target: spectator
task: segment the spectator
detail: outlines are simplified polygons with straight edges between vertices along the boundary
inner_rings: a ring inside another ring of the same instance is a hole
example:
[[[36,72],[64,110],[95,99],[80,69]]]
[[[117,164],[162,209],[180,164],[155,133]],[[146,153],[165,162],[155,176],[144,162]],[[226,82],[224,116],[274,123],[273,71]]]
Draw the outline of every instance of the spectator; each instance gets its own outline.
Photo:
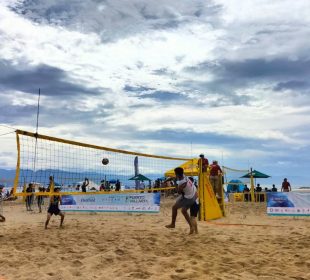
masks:
[[[220,175],[222,172],[222,171],[216,160],[214,160],[210,167],[210,181],[213,188],[214,193],[217,197],[221,197],[220,186],[221,181],[220,180]]]
[[[28,187],[26,189],[26,195],[27,193],[26,200],[26,210],[28,211],[32,211],[32,207],[31,209],[32,203],[33,188],[33,184],[31,183],[29,183]]]
[[[250,190],[247,186],[246,184],[243,191],[244,195],[244,201],[251,201]]]
[[[291,190],[291,186],[289,182],[288,183],[287,178],[284,178],[284,182],[283,180],[282,185],[281,191],[284,192],[290,192]]]
[[[120,191],[121,187],[121,184],[119,180],[117,180],[115,186],[115,191]]]
[[[42,211],[42,208],[44,196],[42,195],[38,195],[37,198],[37,206],[38,204],[39,213],[43,212]],[[40,187],[39,188],[39,192],[44,192],[44,188]]]
[[[200,157],[198,161],[198,169],[199,169],[201,165],[202,167],[202,172],[207,172],[208,167],[209,163],[207,158],[204,157],[204,154],[200,154],[199,157]]]
[[[104,183],[101,183],[99,190],[100,191],[104,191],[105,190],[105,186]]]
[[[275,184],[273,184],[272,187],[271,191],[273,192],[277,192],[277,187],[276,189]]]
[[[257,184],[257,186],[255,190],[257,192],[262,192],[262,187],[261,189],[260,184]]]
[[[82,187],[82,192],[86,192],[86,188],[89,184],[89,182],[88,178],[85,178],[83,183],[82,184],[81,189]]]

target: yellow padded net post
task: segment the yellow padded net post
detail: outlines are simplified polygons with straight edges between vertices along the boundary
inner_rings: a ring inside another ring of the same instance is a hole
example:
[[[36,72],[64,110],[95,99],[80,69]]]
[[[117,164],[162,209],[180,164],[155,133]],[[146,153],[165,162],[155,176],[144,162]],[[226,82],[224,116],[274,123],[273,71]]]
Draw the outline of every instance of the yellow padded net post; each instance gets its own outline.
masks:
[[[215,195],[211,184],[209,178],[209,171],[203,173],[202,162],[203,161],[199,161],[199,192],[200,210],[201,212],[200,216],[200,220],[204,221],[208,220],[217,219],[223,217],[223,214],[220,207]]]

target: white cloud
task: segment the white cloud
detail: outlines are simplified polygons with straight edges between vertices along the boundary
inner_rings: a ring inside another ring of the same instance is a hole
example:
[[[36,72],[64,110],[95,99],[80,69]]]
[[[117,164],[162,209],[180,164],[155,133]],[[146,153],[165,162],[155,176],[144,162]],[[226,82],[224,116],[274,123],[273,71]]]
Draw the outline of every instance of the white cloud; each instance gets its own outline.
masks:
[[[161,131],[165,129],[209,133],[226,137],[242,137],[262,143],[259,150],[245,149],[245,154],[240,152],[243,147],[234,150],[214,144],[196,145],[195,154],[210,147],[216,150],[214,156],[219,157],[222,150],[231,157],[269,157],[271,152],[262,150],[267,140],[283,149],[302,148],[308,145],[308,135],[299,132],[304,128],[309,128],[309,90],[303,93],[291,89],[273,90],[280,81],[273,77],[248,80],[244,77],[231,77],[231,84],[225,84],[225,91],[221,91],[224,83],[214,69],[221,66],[222,61],[237,62],[257,59],[270,61],[274,59],[305,60],[309,57],[309,1],[228,1],[218,0],[213,3],[224,6],[215,12],[211,2],[197,1],[174,1],[148,2],[133,1],[125,5],[122,1],[99,3],[92,1],[64,1],[63,13],[53,12],[48,19],[44,18],[47,8],[60,4],[55,1],[36,1],[37,6],[31,4],[32,14],[18,14],[7,6],[15,7],[24,1],[5,0],[0,3],[0,58],[25,69],[43,64],[63,70],[74,83],[102,89],[96,96],[86,96],[68,99],[43,95],[41,102],[50,113],[60,108],[66,111],[73,110],[78,114],[93,114],[92,118],[79,119],[76,123],[69,126],[66,122],[51,128],[49,123],[41,123],[43,132],[90,142],[98,142],[103,132],[97,131],[91,139],[79,137],[77,132],[93,125],[108,130],[127,127],[133,129],[132,133]],[[141,147],[152,153],[186,154],[187,144],[174,145],[165,140],[152,141],[136,139],[129,144],[133,149]],[[123,88],[127,86],[151,88],[151,93],[158,91],[181,93],[180,101],[155,99],[151,96],[141,99],[136,91],[128,92]],[[36,98],[29,93],[7,90],[6,102],[12,105],[36,105]],[[195,72],[185,70],[197,67],[201,62],[211,66]],[[177,22],[173,28],[163,26],[173,21]],[[30,125],[15,123],[14,125],[32,129]],[[114,146],[123,146],[123,140],[113,142]],[[165,73],[161,75],[154,74],[162,68]],[[109,145],[109,140],[103,140],[102,144]],[[239,103],[234,104],[231,100],[235,98]],[[203,16],[195,16],[200,10]],[[213,82],[213,87],[207,88]]]

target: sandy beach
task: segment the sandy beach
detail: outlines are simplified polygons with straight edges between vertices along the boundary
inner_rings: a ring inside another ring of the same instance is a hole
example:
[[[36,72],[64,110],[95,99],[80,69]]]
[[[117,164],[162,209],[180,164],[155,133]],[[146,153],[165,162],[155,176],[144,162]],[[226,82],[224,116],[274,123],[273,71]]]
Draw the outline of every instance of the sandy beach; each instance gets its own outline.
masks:
[[[38,279],[42,280],[99,279],[245,279],[310,279],[310,218],[276,217],[268,217],[265,213],[264,205],[237,203],[228,206],[227,217],[213,222],[199,222],[199,235],[188,235],[188,229],[183,218],[179,212],[176,229],[168,230],[164,226],[170,222],[170,207],[175,199],[167,198],[163,201],[160,214],[109,214],[105,213],[89,214],[66,213],[65,228],[59,229],[59,217],[53,217],[48,230],[44,230],[46,211],[41,214],[36,210],[31,213],[26,212],[24,205],[14,202],[5,202],[3,211],[8,221],[0,224],[0,280],[27,280]]]

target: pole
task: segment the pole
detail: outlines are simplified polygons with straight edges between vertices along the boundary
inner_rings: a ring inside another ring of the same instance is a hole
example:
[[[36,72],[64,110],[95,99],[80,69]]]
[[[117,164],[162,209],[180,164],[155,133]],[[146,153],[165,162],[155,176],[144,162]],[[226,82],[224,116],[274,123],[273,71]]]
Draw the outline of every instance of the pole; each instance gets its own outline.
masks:
[[[40,101],[40,87],[39,90],[38,97],[37,110],[36,127],[36,131],[35,136],[36,134],[35,140],[36,138],[35,143],[35,148],[34,159],[34,163],[33,168],[35,173],[36,169],[36,165],[37,149],[37,143],[38,139],[37,139],[39,123],[39,117]]]
[[[254,202],[255,202],[254,187],[254,179],[252,171],[252,167],[250,170],[250,177],[251,191],[250,189],[251,195],[251,201]]]

